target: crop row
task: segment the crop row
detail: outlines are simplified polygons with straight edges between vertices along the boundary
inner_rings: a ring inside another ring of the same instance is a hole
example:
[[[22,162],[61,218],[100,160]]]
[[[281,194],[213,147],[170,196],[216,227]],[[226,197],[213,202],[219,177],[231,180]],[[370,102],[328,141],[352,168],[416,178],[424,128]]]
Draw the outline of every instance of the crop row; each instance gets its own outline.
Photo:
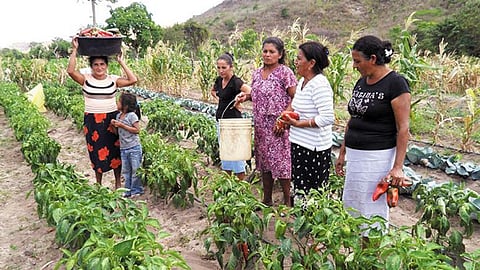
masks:
[[[57,162],[60,145],[47,136],[48,122],[19,90],[16,85],[2,83],[0,88],[4,94],[0,99],[0,104],[4,109],[17,139],[22,142],[22,153],[35,174],[34,183],[34,196],[37,203],[38,216],[46,219],[48,225],[55,227],[55,240],[62,248],[64,256],[56,265],[56,269],[63,266],[68,269],[190,269],[178,252],[165,249],[157,240],[167,236],[156,219],[149,217],[148,208],[144,205],[138,205],[130,200],[122,198],[122,189],[115,192],[97,185],[90,185],[86,179],[75,172],[72,166]]]

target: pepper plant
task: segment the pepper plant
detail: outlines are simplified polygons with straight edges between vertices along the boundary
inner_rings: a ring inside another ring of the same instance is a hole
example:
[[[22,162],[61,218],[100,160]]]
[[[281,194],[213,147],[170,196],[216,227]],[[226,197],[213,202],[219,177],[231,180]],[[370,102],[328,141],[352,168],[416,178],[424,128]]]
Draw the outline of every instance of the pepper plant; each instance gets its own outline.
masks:
[[[247,181],[240,181],[233,175],[228,175],[224,173],[213,175],[211,180],[204,179],[204,183],[207,183],[205,190],[207,189],[213,191],[213,202],[208,205],[207,210],[207,214],[209,226],[202,232],[208,235],[204,243],[208,252],[211,252],[212,243],[215,247],[214,255],[221,268],[234,269],[241,264],[241,262],[249,263],[252,259],[262,241],[262,237],[273,215],[272,210],[259,202],[252,192],[252,186]],[[257,209],[263,210],[260,216],[256,211]],[[226,262],[224,256],[228,256]],[[228,255],[227,250],[231,250]]]
[[[199,161],[197,154],[190,150],[181,148],[179,145],[166,143],[158,133],[154,134],[147,134],[143,129],[140,135],[144,155],[142,167],[136,172],[146,183],[154,195],[168,202],[171,199],[176,207],[185,207],[193,203],[194,198],[198,191],[197,186],[197,170],[195,166]],[[193,194],[190,189],[193,188]]]
[[[193,140],[196,143],[199,150],[207,155],[215,164],[219,164],[219,151],[215,119],[200,113],[194,113],[181,107],[172,101],[166,100],[156,99],[142,105],[142,110],[144,114],[148,116],[149,120],[147,129],[159,132],[164,135],[169,136],[178,140],[185,138]]]
[[[50,110],[54,111],[58,115],[65,117],[65,118],[70,117],[79,131],[83,128],[84,114],[84,104],[83,97],[80,91],[80,87],[76,85],[77,91],[61,86],[53,84],[44,86],[45,98],[45,106]]]
[[[425,237],[432,240],[438,244],[445,247],[444,252],[457,259],[456,263],[462,264],[461,254],[465,252],[465,246],[462,241],[466,237],[470,237],[473,233],[473,216],[479,216],[480,211],[474,207],[470,201],[471,198],[478,198],[480,194],[468,189],[464,189],[464,186],[450,182],[431,187],[427,185],[419,185],[415,190],[412,195],[417,201],[416,211],[422,210],[423,212],[421,217],[415,226],[421,226],[425,227]],[[451,224],[453,219],[458,217],[460,221],[459,225],[463,228],[463,232],[451,229]]]

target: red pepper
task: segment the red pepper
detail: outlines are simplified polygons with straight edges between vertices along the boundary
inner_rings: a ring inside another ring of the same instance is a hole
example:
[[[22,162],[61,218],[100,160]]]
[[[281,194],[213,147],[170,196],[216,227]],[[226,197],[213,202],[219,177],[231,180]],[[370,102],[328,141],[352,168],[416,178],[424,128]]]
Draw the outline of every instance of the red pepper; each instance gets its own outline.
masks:
[[[79,36],[84,36],[91,33],[92,28],[87,28],[83,30],[79,33],[81,35]]]
[[[276,128],[280,130],[280,129],[284,129],[286,128],[286,124],[280,119],[282,118],[277,118],[276,122],[275,123]]]
[[[249,244],[241,242],[243,243],[238,243],[238,247],[239,249],[242,253],[245,261],[247,261],[249,254],[248,245]]]
[[[299,120],[299,114],[295,112],[291,111],[283,111],[280,116],[276,119],[275,125],[277,129],[285,129],[287,128],[287,124],[282,121],[288,121],[287,114],[290,118],[294,119]]]
[[[389,187],[389,183],[383,180],[383,179],[381,180],[380,180],[376,187],[376,188],[372,196],[372,200],[374,201],[378,200],[380,196],[386,192],[388,192],[387,191]]]
[[[389,207],[396,207],[398,204],[399,196],[399,192],[398,187],[394,186],[390,186],[388,189],[387,194],[387,203]]]
[[[98,36],[103,37],[113,37],[114,35],[113,33],[99,29],[98,32]]]
[[[402,181],[401,186],[404,187],[408,187],[413,185],[413,184],[412,180],[411,180],[407,178],[406,178]]]
[[[299,120],[299,114],[293,111],[283,111],[280,116],[281,119],[284,120],[288,120],[286,116],[288,115],[291,119]]]

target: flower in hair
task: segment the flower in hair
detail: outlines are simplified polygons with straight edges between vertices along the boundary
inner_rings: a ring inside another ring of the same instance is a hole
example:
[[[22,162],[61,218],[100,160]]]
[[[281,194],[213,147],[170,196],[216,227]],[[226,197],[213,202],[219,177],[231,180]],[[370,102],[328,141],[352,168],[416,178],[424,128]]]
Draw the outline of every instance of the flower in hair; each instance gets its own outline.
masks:
[[[389,56],[393,55],[393,50],[391,49],[385,49],[385,56],[387,57],[391,57]]]

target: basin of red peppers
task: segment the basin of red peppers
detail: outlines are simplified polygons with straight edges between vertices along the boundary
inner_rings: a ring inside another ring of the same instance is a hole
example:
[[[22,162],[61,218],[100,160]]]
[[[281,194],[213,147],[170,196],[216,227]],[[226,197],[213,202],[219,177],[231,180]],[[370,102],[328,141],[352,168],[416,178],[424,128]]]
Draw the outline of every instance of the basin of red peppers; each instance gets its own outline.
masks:
[[[117,37],[122,36],[117,28],[113,28],[105,30],[102,29],[97,27],[90,27],[85,29],[84,29],[79,32],[78,35],[82,37],[103,37],[101,38],[110,37]]]
[[[391,177],[389,178],[382,178],[377,185],[375,190],[372,196],[372,200],[375,201],[379,199],[384,193],[387,193],[386,199],[387,201],[387,205],[390,207],[395,207],[398,205],[399,195],[399,190],[400,186],[407,187],[412,185],[413,183],[408,179],[403,180],[401,184],[399,185],[392,185],[391,182],[392,178]]]

